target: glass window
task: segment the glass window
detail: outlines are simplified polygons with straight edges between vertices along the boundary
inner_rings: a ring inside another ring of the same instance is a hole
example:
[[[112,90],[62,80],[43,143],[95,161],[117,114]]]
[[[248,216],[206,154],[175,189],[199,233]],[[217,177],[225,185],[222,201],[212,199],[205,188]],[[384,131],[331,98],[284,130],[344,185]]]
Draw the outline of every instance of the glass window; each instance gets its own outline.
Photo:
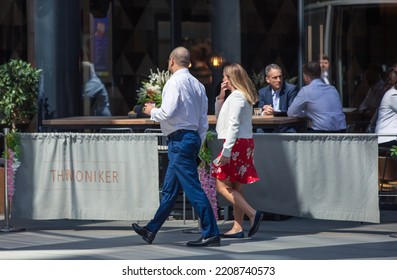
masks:
[[[396,45],[397,41],[397,27],[394,23],[397,13],[397,4],[390,1],[380,1],[376,4],[372,1],[328,1],[324,3],[320,1],[308,1],[305,11],[306,29],[306,58],[318,59],[320,54],[325,53],[330,57],[330,73],[334,84],[340,93],[342,98],[344,107],[358,108],[369,92],[377,82],[367,73],[375,69],[380,69],[379,79],[388,66],[397,61]]]

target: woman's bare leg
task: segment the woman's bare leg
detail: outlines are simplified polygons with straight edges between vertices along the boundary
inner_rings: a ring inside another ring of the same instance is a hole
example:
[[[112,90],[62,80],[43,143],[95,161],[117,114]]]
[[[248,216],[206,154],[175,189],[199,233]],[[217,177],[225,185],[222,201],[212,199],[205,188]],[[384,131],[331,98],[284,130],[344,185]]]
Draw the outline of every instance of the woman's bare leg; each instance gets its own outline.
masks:
[[[234,223],[232,229],[227,232],[227,234],[232,234],[243,230],[242,223],[243,223],[244,213],[248,216],[250,220],[252,226],[255,216],[256,210],[251,207],[245,199],[242,190],[242,185],[239,183],[232,183],[229,181],[223,181],[216,179],[216,185],[217,191],[229,201],[233,205],[234,213]]]
[[[225,234],[231,234],[243,231],[243,227],[244,213],[240,208],[235,205],[233,205],[234,222],[232,228]]]

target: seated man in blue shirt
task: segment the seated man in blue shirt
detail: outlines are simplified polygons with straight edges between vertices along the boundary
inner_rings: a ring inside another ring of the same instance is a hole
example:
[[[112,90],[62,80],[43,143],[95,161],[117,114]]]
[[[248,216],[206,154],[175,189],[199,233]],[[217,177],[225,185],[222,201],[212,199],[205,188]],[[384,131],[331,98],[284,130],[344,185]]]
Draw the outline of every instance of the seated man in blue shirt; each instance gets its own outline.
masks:
[[[335,87],[327,84],[321,79],[321,68],[318,62],[314,61],[308,63],[303,66],[303,78],[306,85],[298,93],[288,110],[288,116],[306,118],[312,122],[309,131],[314,132],[345,132],[346,128],[346,122],[339,94]]]

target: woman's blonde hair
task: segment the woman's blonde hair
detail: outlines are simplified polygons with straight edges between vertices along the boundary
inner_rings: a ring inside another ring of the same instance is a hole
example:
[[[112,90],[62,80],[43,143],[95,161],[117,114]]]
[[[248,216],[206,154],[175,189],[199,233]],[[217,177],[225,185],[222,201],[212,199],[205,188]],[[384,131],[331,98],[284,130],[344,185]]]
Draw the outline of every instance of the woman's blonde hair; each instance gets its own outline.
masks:
[[[228,65],[224,67],[223,72],[225,76],[227,76],[232,86],[243,93],[247,101],[253,105],[258,101],[258,95],[256,89],[244,68],[240,65],[236,63]]]

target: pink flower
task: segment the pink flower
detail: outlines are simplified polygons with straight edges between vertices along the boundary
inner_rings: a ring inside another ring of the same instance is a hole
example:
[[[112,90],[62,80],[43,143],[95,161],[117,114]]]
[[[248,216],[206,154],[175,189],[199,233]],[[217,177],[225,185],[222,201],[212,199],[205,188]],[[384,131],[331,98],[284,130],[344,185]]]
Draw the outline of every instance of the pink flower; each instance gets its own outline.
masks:
[[[211,176],[211,172],[206,169],[209,169],[205,166],[200,166],[198,169],[199,176],[202,187],[208,198],[214,213],[216,219],[218,219],[218,207],[217,203],[216,186],[215,187],[216,182],[215,178]]]
[[[7,177],[7,181],[8,199],[11,201],[13,197],[15,190],[15,175],[20,163],[17,158],[14,157],[14,153],[12,149],[8,148],[8,155],[9,155],[7,159],[7,174],[6,172]]]

